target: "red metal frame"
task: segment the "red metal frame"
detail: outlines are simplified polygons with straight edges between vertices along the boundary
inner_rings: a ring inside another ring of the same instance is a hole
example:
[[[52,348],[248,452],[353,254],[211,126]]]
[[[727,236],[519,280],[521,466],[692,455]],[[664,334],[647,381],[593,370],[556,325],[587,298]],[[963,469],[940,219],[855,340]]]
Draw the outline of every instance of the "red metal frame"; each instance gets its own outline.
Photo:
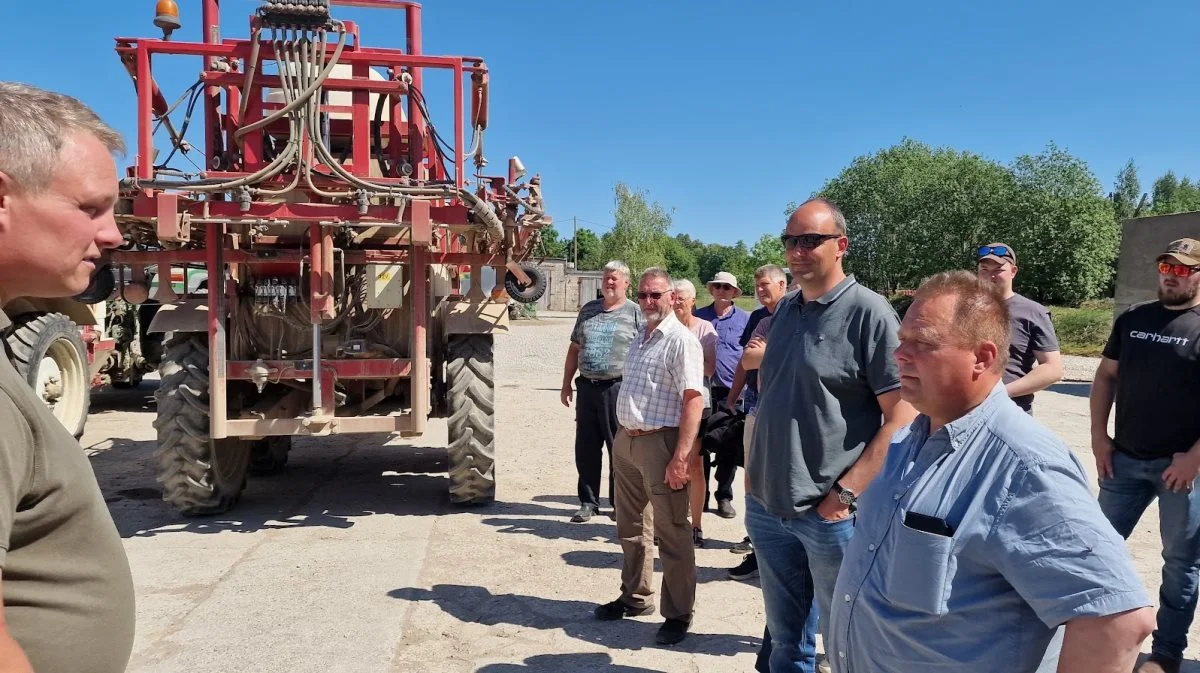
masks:
[[[155,222],[160,239],[184,242],[184,248],[114,252],[113,262],[138,268],[157,263],[161,277],[170,278],[170,264],[206,264],[209,281],[208,301],[211,437],[332,431],[354,432],[393,429],[419,435],[425,429],[425,412],[382,418],[333,419],[335,381],[408,377],[412,409],[429,409],[427,271],[429,264],[452,264],[454,269],[494,266],[501,275],[506,265],[527,255],[534,227],[520,227],[508,251],[495,241],[487,252],[464,251],[456,235],[471,225],[471,210],[460,195],[466,185],[464,149],[464,72],[486,81],[487,68],[479,57],[423,54],[420,4],[403,0],[332,0],[332,6],[404,10],[406,37],[404,50],[363,47],[358,24],[345,20],[346,42],[338,63],[351,66],[351,76],[325,80],[324,90],[350,93],[351,105],[320,104],[320,113],[350,113],[350,120],[331,120],[330,137],[350,138],[347,172],[378,184],[410,185],[410,178],[372,176],[371,95],[389,95],[392,106],[390,121],[382,125],[392,163],[407,159],[413,167],[412,182],[450,182],[412,88],[423,91],[425,68],[451,70],[454,90],[453,167],[454,192],[437,201],[409,200],[404,207],[336,202],[309,192],[306,202],[252,201],[248,204],[219,198],[200,199],[143,185],[130,197],[132,218]],[[334,230],[338,227],[396,227],[397,234],[380,243],[340,251],[344,264],[406,264],[411,271],[412,325],[411,358],[328,358],[317,352],[312,360],[255,362],[229,359],[225,322],[239,300],[235,280],[226,280],[226,270],[309,265],[311,320],[315,326],[333,315]],[[267,164],[259,131],[235,140],[235,132],[282,107],[264,100],[267,90],[281,88],[279,76],[262,74],[262,64],[277,59],[273,43],[258,44],[258,66],[252,86],[243,91],[259,19],[250,16],[251,39],[223,39],[220,34],[220,0],[202,0],[202,43],[140,38],[116,38],[117,50],[136,84],[138,158],[129,175],[147,183],[155,180],[153,132],[156,116],[166,113],[166,101],[151,72],[155,57],[186,56],[203,58],[203,126],[205,157],[227,157],[226,165],[201,172],[200,179],[234,179],[257,172]],[[229,380],[249,380],[253,366],[266,364],[270,379],[314,379],[313,419],[228,419],[226,387]],[[286,240],[272,235],[258,235],[250,246],[242,233],[249,224],[307,223],[307,237]],[[503,178],[486,178],[477,197],[513,208]],[[204,229],[203,248],[187,247],[180,216],[190,217],[190,227]],[[288,184],[293,174],[286,172],[258,186],[272,190]],[[313,176],[321,188],[345,189],[343,182]],[[385,69],[391,79],[369,80],[369,69]],[[287,133],[287,121],[261,129],[267,133]],[[237,118],[244,98],[246,118]],[[329,166],[317,165],[313,171],[329,172]]]

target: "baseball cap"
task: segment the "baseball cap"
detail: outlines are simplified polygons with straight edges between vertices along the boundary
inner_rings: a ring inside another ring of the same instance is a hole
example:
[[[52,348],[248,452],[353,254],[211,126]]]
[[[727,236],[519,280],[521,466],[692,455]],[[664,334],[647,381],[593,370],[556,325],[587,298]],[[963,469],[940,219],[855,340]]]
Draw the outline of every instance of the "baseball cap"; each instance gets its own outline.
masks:
[[[990,259],[1002,263],[1006,263],[1016,264],[1015,252],[1011,246],[1005,243],[999,242],[994,242],[979,247],[977,251],[977,261],[981,261],[985,259]]]
[[[1174,259],[1179,263],[1191,266],[1200,265],[1200,241],[1190,238],[1184,238],[1173,241],[1169,244],[1165,252],[1159,255],[1158,259],[1169,257]]]

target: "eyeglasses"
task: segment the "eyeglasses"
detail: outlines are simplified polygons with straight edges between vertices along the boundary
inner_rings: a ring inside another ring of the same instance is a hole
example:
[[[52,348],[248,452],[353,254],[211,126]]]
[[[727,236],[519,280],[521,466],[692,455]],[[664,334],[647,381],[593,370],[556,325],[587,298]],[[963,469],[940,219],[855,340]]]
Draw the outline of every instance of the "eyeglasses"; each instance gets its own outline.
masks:
[[[1006,246],[980,246],[977,251],[977,257],[981,258],[988,255],[994,255],[1000,257],[1012,257],[1013,255],[1011,249]]]
[[[710,287],[711,287],[717,290],[729,290],[734,289],[732,285],[725,283],[710,283]]]
[[[1159,262],[1158,267],[1159,273],[1165,275],[1174,275],[1180,277],[1187,277],[1200,270],[1200,267],[1180,264],[1172,264],[1168,262]]]
[[[828,240],[840,238],[842,234],[811,234],[791,235],[784,233],[779,237],[786,250],[790,251],[795,249],[798,246],[803,249],[810,250],[814,249],[823,243]]]
[[[643,301],[650,299],[657,301],[661,299],[665,295],[669,293],[665,292],[637,292],[636,294],[638,301]]]

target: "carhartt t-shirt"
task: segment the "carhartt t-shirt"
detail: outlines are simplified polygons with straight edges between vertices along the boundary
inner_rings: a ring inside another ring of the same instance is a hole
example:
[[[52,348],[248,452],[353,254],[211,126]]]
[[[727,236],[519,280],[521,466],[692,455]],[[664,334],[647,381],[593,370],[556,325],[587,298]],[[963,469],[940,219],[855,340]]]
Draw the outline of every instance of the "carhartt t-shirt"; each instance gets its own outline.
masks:
[[[1046,307],[1019,294],[1015,294],[1007,301],[1010,313],[1010,350],[1003,380],[1006,384],[1024,377],[1036,366],[1036,352],[1054,352],[1060,349],[1049,311]],[[1013,398],[1014,402],[1026,412],[1031,410],[1034,394]]]
[[[1103,355],[1118,362],[1115,402],[1115,443],[1118,450],[1133,456],[1146,459],[1168,457],[1188,450],[1200,437],[1200,356],[1200,307],[1180,311],[1168,309],[1158,300],[1133,306],[1117,317]]]
[[[588,302],[580,311],[570,340],[579,346],[578,370],[581,375],[589,379],[606,380],[622,377],[627,350],[643,324],[643,318],[639,307],[633,302],[627,300],[611,310],[605,310],[602,298]]]
[[[126,670],[134,635],[134,591],[127,557],[88,460],[80,446],[12,367],[6,353],[0,348],[0,462],[0,561],[4,611],[9,631],[27,655],[35,672],[120,673]],[[7,317],[0,311],[0,332],[10,326]]]

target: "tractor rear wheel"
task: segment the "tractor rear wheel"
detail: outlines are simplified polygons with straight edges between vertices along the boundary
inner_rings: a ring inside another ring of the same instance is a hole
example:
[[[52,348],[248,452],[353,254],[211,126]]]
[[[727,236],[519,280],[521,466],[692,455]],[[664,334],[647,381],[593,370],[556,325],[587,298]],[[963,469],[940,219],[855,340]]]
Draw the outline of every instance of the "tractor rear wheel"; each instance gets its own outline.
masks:
[[[485,504],[495,499],[495,439],[494,414],[493,336],[473,335],[449,335],[446,356],[446,384],[449,410],[448,427],[448,467],[451,501],[461,504]]]
[[[83,435],[89,409],[91,385],[86,353],[78,325],[65,315],[57,313],[23,315],[18,321],[7,338],[14,368],[30,384],[38,398],[42,400],[65,428],[77,438]]]
[[[236,504],[246,484],[252,442],[235,438],[210,439],[209,385],[209,352],[206,335],[179,334],[166,343],[160,369],[161,382],[156,392],[157,416],[154,422],[158,438],[158,447],[155,454],[158,465],[158,480],[163,486],[163,498],[186,516],[224,513]]]

